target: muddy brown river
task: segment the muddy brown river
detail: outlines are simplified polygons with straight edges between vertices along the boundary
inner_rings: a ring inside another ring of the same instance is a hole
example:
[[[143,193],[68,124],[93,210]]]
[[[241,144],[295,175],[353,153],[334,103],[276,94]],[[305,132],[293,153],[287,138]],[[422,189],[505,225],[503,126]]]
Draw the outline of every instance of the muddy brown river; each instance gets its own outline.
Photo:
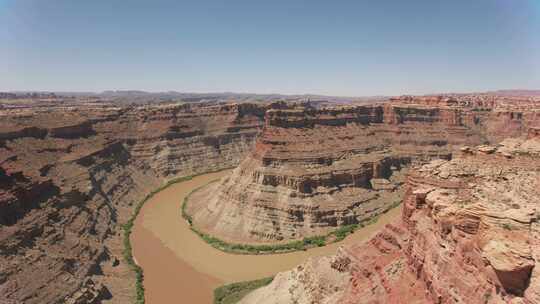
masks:
[[[135,222],[131,238],[135,260],[143,268],[146,303],[213,303],[213,289],[220,285],[233,282],[257,279],[290,269],[311,257],[334,254],[339,246],[364,241],[386,224],[398,218],[401,208],[395,208],[380,217],[376,223],[358,230],[341,242],[303,251],[271,255],[242,255],[226,253],[213,248],[191,231],[189,225],[181,216],[181,204],[185,196],[194,189],[226,175],[231,171],[224,171],[199,176],[187,181],[175,184],[154,195],[143,207]]]

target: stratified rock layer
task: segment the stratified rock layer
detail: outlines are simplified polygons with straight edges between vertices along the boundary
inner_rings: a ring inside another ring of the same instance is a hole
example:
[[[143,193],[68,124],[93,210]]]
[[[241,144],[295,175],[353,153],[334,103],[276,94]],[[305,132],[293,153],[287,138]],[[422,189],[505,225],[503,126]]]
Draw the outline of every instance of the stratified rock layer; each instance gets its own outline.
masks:
[[[249,149],[261,126],[264,107],[247,104],[207,105],[158,105],[131,107],[96,104],[86,104],[61,107],[45,107],[0,109],[0,303],[100,303],[108,299],[115,303],[129,303],[134,299],[133,274],[122,258],[122,231],[118,223],[126,223],[134,205],[148,193],[170,178],[236,166]]]
[[[257,140],[254,150],[229,177],[214,185],[194,194],[188,204],[188,212],[192,215],[195,226],[207,233],[232,242],[258,242],[295,239],[325,233],[342,225],[353,224],[377,215],[401,200],[402,169],[411,163],[437,158],[450,158],[451,153],[457,146],[484,143],[486,139],[483,132],[487,128],[474,118],[471,126],[465,122],[472,109],[459,105],[456,99],[437,97],[424,98],[401,98],[387,104],[316,109],[308,107],[295,107],[279,104],[266,112],[264,130]]]
[[[450,161],[437,160],[411,170],[408,175],[401,221],[387,226],[368,242],[341,249],[335,257],[313,259],[291,271],[278,274],[271,285],[255,291],[244,298],[242,303],[502,303],[540,303],[540,277],[537,265],[540,261],[540,227],[538,223],[540,203],[540,141],[529,139],[518,143],[517,140],[503,141],[501,146],[492,148],[464,149],[462,155]]]
[[[121,225],[131,214],[136,202],[168,179],[237,165],[251,148],[255,138],[263,126],[263,117],[267,107],[253,104],[161,104],[129,106],[130,97],[123,98],[120,104],[102,103],[99,97],[81,97],[59,98],[32,94],[10,102],[11,94],[0,94],[0,115],[0,303],[129,303],[134,297],[134,273],[124,264]],[[274,109],[275,121],[266,128],[277,132],[263,135],[269,142],[260,141],[260,156],[250,158],[242,170],[252,170],[246,165],[258,167],[266,158],[273,164],[257,173],[267,186],[250,182],[250,187],[283,190],[317,201],[316,196],[337,193],[348,199],[354,199],[379,210],[392,199],[385,198],[383,193],[391,194],[401,182],[398,164],[414,159],[429,158],[438,154],[448,157],[448,143],[476,143],[476,133],[486,142],[526,132],[530,138],[539,136],[533,123],[539,112],[533,108],[539,102],[525,97],[456,95],[452,98],[430,97],[416,98],[404,97],[376,109],[364,108],[357,113],[351,112],[339,114],[347,123],[332,119],[332,112],[319,117],[304,119],[291,112],[283,123],[293,126],[279,126],[282,115],[278,107]],[[313,228],[298,227],[308,232],[351,220],[350,210],[311,212],[313,219],[318,216],[328,224],[315,224]],[[332,163],[343,161],[344,172],[338,174],[340,166],[331,174],[339,177],[345,186],[326,186],[331,180],[325,167],[326,154]],[[328,138],[339,137],[327,142],[321,135],[315,142],[303,138],[301,125],[305,122],[312,135],[319,130]],[[369,138],[377,138],[374,145],[355,142],[357,130]],[[309,165],[302,171],[296,165],[289,170],[283,165],[290,159]],[[519,142],[508,142],[509,146],[522,148],[526,151],[535,148]],[[399,138],[399,146],[380,139],[383,134],[385,138]],[[349,171],[347,163],[356,158],[362,160]],[[283,236],[270,230],[268,241]],[[357,145],[361,151],[368,150],[363,158],[355,151]],[[311,172],[327,172],[318,179]],[[363,178],[352,181],[349,173]],[[278,210],[276,219],[283,218],[283,212]],[[474,136],[463,140],[463,132]],[[373,129],[373,133],[365,133],[364,127]],[[309,172],[306,179],[297,172]],[[358,190],[364,199],[354,198]],[[284,146],[281,151],[272,141]],[[439,131],[431,125],[444,126]],[[353,152],[339,155],[340,150]],[[371,171],[376,177],[368,180]],[[286,215],[297,219],[299,214]]]

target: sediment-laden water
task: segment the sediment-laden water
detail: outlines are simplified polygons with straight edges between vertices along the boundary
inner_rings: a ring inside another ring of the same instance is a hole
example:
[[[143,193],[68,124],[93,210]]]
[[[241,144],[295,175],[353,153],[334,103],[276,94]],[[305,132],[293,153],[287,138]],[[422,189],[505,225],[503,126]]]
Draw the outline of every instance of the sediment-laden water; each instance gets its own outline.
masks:
[[[395,208],[380,217],[376,223],[360,229],[341,242],[297,252],[271,255],[242,255],[226,253],[213,248],[191,231],[189,225],[181,216],[181,204],[185,196],[193,190],[229,173],[230,170],[198,176],[188,181],[175,184],[154,195],[143,207],[135,222],[131,238],[134,256],[137,262],[144,269],[144,281],[146,303],[212,303],[213,289],[220,285],[233,282],[251,280],[269,276],[279,272],[291,269],[310,257],[334,254],[340,245],[362,242],[367,239],[383,226],[399,217],[400,208]]]

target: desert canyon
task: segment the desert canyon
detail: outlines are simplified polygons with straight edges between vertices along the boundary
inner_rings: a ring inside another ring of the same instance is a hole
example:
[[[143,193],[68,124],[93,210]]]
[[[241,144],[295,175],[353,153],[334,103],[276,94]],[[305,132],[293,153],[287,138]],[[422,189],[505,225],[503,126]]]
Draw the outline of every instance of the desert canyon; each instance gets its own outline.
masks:
[[[196,275],[208,277],[209,286],[275,275],[269,284],[250,292],[238,301],[247,303],[540,303],[540,270],[535,267],[540,257],[540,98],[537,93],[509,92],[407,96],[351,102],[277,98],[247,101],[232,97],[216,100],[176,102],[129,102],[130,97],[113,98],[2,94],[0,102],[0,304],[32,303],[131,303],[145,299],[134,286],[145,286],[145,265],[141,259],[142,277],[128,261],[163,247]],[[137,241],[145,229],[144,219],[160,208],[159,195],[173,190],[185,192],[168,192],[175,201],[162,212],[183,225],[185,232],[169,231],[165,237],[149,233],[156,247],[146,247]],[[218,273],[232,256],[252,271],[244,277],[228,277]],[[200,248],[199,260],[172,254],[173,250],[188,252],[180,243],[172,246],[176,234]],[[283,250],[250,252],[245,248],[269,248],[293,242],[306,248],[287,247]],[[189,187],[181,182],[156,192],[182,177],[196,176]],[[134,249],[130,244],[126,223],[135,223]],[[334,232],[350,227],[356,227],[341,238]],[[256,270],[265,261],[279,265]],[[206,244],[217,239],[228,248]],[[133,221],[142,206],[142,219]],[[215,256],[215,261],[202,261],[202,257]]]

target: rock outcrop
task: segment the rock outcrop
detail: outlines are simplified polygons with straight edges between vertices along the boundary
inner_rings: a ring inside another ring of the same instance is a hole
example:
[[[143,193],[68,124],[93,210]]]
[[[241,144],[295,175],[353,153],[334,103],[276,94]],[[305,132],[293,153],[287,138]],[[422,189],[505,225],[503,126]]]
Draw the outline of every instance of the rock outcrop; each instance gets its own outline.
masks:
[[[418,160],[450,156],[450,147],[498,141],[499,133],[515,135],[525,131],[530,139],[537,138],[537,101],[525,98],[459,95],[451,97],[400,98],[387,104],[331,110],[300,109],[279,103],[272,106],[264,126],[265,105],[242,103],[167,104],[131,105],[130,97],[123,98],[121,103],[104,103],[99,96],[63,97],[48,95],[24,95],[14,101],[9,93],[0,103],[0,303],[128,303],[134,297],[134,275],[122,258],[121,226],[131,214],[136,203],[152,190],[171,178],[236,166],[252,148],[256,137],[265,129],[251,155],[220,188],[219,193],[230,202],[238,197],[241,189],[247,195],[261,191],[259,207],[247,211],[246,219],[260,223],[254,235],[270,240],[300,236],[360,220],[383,210],[403,191],[401,167]],[[505,141],[506,150],[521,149],[520,156],[537,155],[534,142]],[[511,160],[517,156],[500,148],[491,155]],[[512,127],[507,129],[498,119],[512,119]],[[231,232],[238,228],[237,219],[230,215],[232,225]],[[342,270],[346,262],[340,260],[331,263]],[[333,284],[337,286],[345,276],[335,276]],[[509,267],[494,261],[502,272]],[[233,185],[237,178],[246,189]],[[509,285],[518,290],[521,283],[513,282]],[[285,204],[275,208],[273,201]],[[349,204],[350,208],[343,207],[341,200]]]
[[[402,169],[412,163],[437,158],[449,158],[456,146],[480,144],[485,141],[483,134],[476,129],[466,125],[463,120],[470,109],[459,106],[454,99],[438,97],[422,98],[417,99],[406,97],[382,104],[315,109],[308,107],[288,107],[280,103],[266,112],[264,128],[252,152],[231,175],[220,182],[194,194],[188,204],[188,213],[192,215],[195,226],[205,232],[231,242],[273,242],[323,234],[340,226],[357,223],[379,214],[401,200]]]
[[[484,153],[475,148],[463,149],[463,153],[451,160],[437,160],[410,170],[407,180],[401,221],[388,225],[368,242],[340,249],[335,257],[313,259],[291,271],[278,274],[273,283],[246,296],[241,303],[536,303],[540,302],[540,277],[537,266],[540,260],[539,206],[540,202],[540,154],[530,152],[530,146],[538,147],[539,141],[529,140],[516,144],[517,140],[505,141],[491,153]]]
[[[81,104],[73,106],[13,108],[0,110],[0,303],[100,303],[110,301],[116,303],[130,303],[134,296],[133,274],[122,258],[121,226],[130,216],[134,205],[148,193],[169,179],[237,165],[251,146],[262,124],[265,107],[249,104],[119,106],[104,104],[96,105]]]

